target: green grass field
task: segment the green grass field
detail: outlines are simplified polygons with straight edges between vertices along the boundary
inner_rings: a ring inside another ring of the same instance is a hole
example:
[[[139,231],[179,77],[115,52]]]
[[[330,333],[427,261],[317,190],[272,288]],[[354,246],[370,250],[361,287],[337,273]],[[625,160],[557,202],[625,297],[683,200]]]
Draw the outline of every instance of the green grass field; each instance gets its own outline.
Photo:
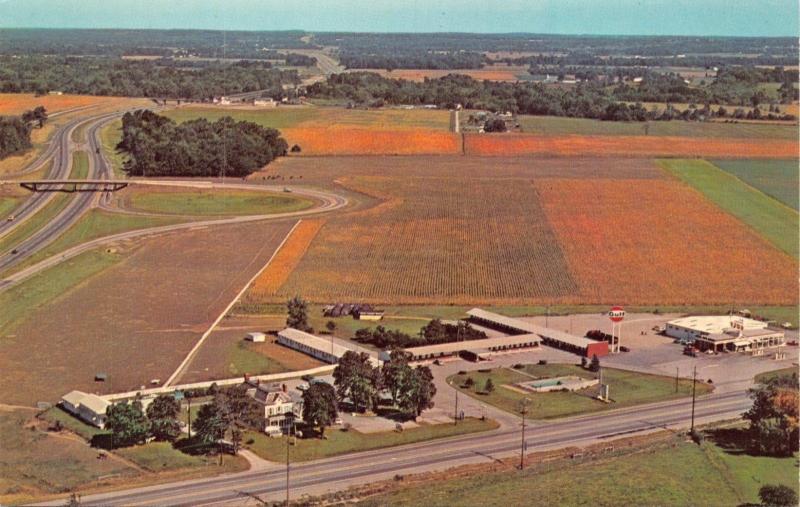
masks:
[[[38,415],[40,419],[47,421],[51,423],[59,422],[68,430],[80,436],[89,442],[95,435],[104,433],[104,431],[96,427],[86,423],[57,406],[55,406]]]
[[[151,472],[156,472],[182,470],[198,468],[203,470],[213,466],[215,473],[228,473],[246,470],[249,466],[246,460],[240,456],[225,456],[221,467],[217,466],[219,461],[218,456],[192,455],[184,453],[174,448],[169,442],[152,442],[147,444],[117,449],[114,452],[122,457]]]
[[[272,214],[291,212],[307,209],[313,205],[313,201],[295,196],[256,191],[232,191],[228,190],[209,192],[136,192],[131,195],[129,201],[131,208],[140,211],[153,213],[200,216],[218,216]]]
[[[290,446],[290,462],[301,462],[348,453],[395,446],[494,429],[498,427],[496,422],[490,420],[482,421],[478,419],[468,418],[457,425],[447,424],[425,425],[400,432],[395,431],[375,433],[361,433],[354,430],[344,431],[337,428],[329,428],[326,432],[327,439],[310,438],[306,439],[297,439],[295,445]],[[249,432],[244,437],[245,441],[254,440],[253,444],[247,444],[248,448],[263,458],[272,461],[284,461],[286,455],[287,437],[272,438],[262,433]]]
[[[100,138],[103,150],[111,165],[114,176],[118,178],[123,178],[127,175],[121,169],[126,158],[123,154],[116,152],[116,145],[121,141],[122,133],[121,131],[122,123],[121,119],[117,119],[103,126],[100,131]]]
[[[714,160],[713,164],[743,181],[747,184],[763,192],[795,210],[800,206],[800,200],[798,188],[800,184],[798,160]]]
[[[781,250],[796,258],[798,257],[798,232],[800,225],[797,212],[744,183],[734,176],[703,160],[670,159],[658,161],[663,168],[699,191],[725,211],[738,218],[751,227]]]
[[[17,206],[20,202],[20,198],[16,197],[0,197],[0,220],[5,220]]]
[[[0,253],[5,253],[11,250],[21,242],[29,237],[48,223],[62,211],[70,202],[71,196],[67,194],[58,194],[40,210],[20,225],[10,233],[0,239]]]
[[[448,111],[428,110],[377,109],[370,110],[356,109],[347,109],[343,107],[282,107],[260,110],[211,107],[197,107],[191,106],[164,111],[162,114],[180,123],[201,117],[213,121],[228,115],[239,121],[250,121],[266,127],[281,129],[305,126],[312,127],[368,127],[389,129],[394,128],[420,128],[442,130],[449,130],[449,115]]]
[[[700,122],[676,121],[648,122],[648,136],[704,137],[717,138],[797,139],[797,127],[789,125]],[[547,135],[614,135],[641,136],[645,135],[645,122],[612,122],[588,119],[560,117],[532,116],[523,115],[518,117],[523,132]]]
[[[97,452],[78,439],[52,435],[38,429],[30,429],[25,427],[33,418],[36,413],[32,410],[1,410],[0,418],[0,503],[4,505],[10,504],[27,503],[33,498],[48,494],[64,493],[96,481],[102,477],[133,477],[139,474],[136,470],[117,460],[97,460]]]
[[[70,176],[71,179],[86,179],[89,171],[89,161],[88,154],[84,151],[74,151],[72,159],[72,166]]]
[[[626,452],[612,457],[581,461],[560,460],[556,462],[532,463],[525,471],[507,470],[470,475],[469,477],[407,486],[393,492],[372,497],[357,503],[364,506],[387,506],[416,505],[428,507],[457,505],[466,507],[523,505],[531,506],[576,505],[609,506],[670,506],[687,505],[722,506],[758,503],[757,491],[763,484],[783,484],[797,490],[796,458],[765,458],[727,452],[708,441],[701,446],[678,438],[637,452]]]
[[[448,382],[465,394],[511,413],[518,413],[519,402],[525,398],[530,400],[528,416],[533,419],[546,419],[570,416],[684,397],[691,395],[691,380],[680,379],[676,393],[674,378],[646,374],[610,368],[603,368],[603,382],[609,384],[611,403],[605,403],[594,398],[598,389],[594,388],[573,392],[554,392],[544,393],[522,392],[502,387],[511,384],[541,378],[569,375],[574,375],[585,378],[595,378],[594,374],[576,365],[549,364],[547,365],[525,365],[523,371],[529,375],[507,368],[493,369],[488,372],[474,371],[449,377]],[[705,384],[697,383],[697,394],[705,394],[711,391],[711,387]],[[495,387],[492,393],[483,393],[486,382],[490,377]],[[471,378],[475,384],[473,388],[463,387],[467,378]]]
[[[238,341],[231,344],[227,352],[227,361],[229,373],[233,376],[248,374],[255,375],[279,373],[291,371],[279,362],[253,350],[252,344],[248,342]]]
[[[37,309],[47,304],[56,298],[63,295],[69,290],[84,280],[98,273],[122,260],[122,255],[115,253],[110,253],[100,250],[95,250],[84,253],[59,265],[53,267],[37,274],[18,285],[0,293],[0,334],[10,334],[18,323],[21,322]]]

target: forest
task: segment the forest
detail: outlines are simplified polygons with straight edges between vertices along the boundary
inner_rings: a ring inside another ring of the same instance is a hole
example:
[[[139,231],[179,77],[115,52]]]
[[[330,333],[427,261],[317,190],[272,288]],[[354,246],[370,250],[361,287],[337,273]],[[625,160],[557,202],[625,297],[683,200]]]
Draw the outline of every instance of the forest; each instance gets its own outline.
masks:
[[[42,94],[53,91],[75,94],[208,100],[218,96],[266,89],[265,95],[280,98],[284,93],[282,85],[300,82],[295,70],[273,70],[268,62],[239,61],[234,63],[194,62],[185,66],[172,61],[136,61],[106,58],[48,56],[17,57],[0,57],[0,93],[17,93],[24,92]]]
[[[32,147],[30,136],[30,126],[21,117],[13,116],[0,116],[0,159],[26,150]]]
[[[375,107],[404,104],[415,105],[431,104],[444,108],[452,108],[459,104],[468,109],[484,109],[492,111],[509,111],[520,114],[562,116],[610,120],[634,121],[679,119],[694,120],[706,119],[719,113],[712,111],[708,104],[730,103],[731,97],[714,94],[708,90],[688,87],[679,77],[654,73],[648,74],[636,89],[624,83],[610,89],[602,83],[594,82],[580,83],[573,87],[554,87],[539,83],[510,83],[479,81],[466,76],[454,74],[421,82],[388,79],[367,71],[329,76],[326,82],[316,83],[308,88],[308,94],[313,97],[346,100],[353,104]],[[647,110],[637,102],[695,103],[702,106],[679,111],[673,107],[657,112]],[[735,97],[741,105],[760,106],[762,97],[751,86],[744,95]],[[771,119],[795,119],[790,115],[760,111],[748,114]],[[746,114],[743,110],[734,113],[738,119]],[[721,117],[729,113],[723,107]],[[620,102],[635,102],[628,105]]]
[[[236,121],[229,117],[224,117],[212,122],[205,119],[199,119],[177,124],[170,119],[147,110],[125,113],[122,119],[122,139],[115,149],[128,156],[122,168],[128,175],[152,177],[160,176],[217,177],[221,176],[244,177],[259,169],[278,157],[286,155],[288,146],[279,131],[246,121]]]

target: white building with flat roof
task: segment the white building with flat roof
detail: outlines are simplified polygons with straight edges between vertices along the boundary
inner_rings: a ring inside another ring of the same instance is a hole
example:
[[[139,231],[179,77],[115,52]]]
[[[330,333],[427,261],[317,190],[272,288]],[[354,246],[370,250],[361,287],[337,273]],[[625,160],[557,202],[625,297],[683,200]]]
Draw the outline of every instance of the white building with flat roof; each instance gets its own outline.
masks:
[[[60,403],[65,410],[88,423],[102,429],[106,420],[106,410],[112,404],[99,396],[75,390],[63,396]]]
[[[760,321],[743,317],[726,315],[724,316],[693,316],[676,319],[668,322],[665,327],[665,335],[684,341],[692,341],[706,336],[723,334],[727,330],[737,327],[743,330],[762,330],[767,328],[767,323]]]
[[[288,347],[311,356],[321,361],[331,364],[337,364],[341,358],[346,352],[351,351],[359,353],[366,352],[370,357],[373,365],[380,366],[380,362],[374,353],[364,348],[353,344],[349,347],[342,346],[333,336],[326,338],[319,337],[309,333],[292,328],[286,328],[278,333],[277,343]]]

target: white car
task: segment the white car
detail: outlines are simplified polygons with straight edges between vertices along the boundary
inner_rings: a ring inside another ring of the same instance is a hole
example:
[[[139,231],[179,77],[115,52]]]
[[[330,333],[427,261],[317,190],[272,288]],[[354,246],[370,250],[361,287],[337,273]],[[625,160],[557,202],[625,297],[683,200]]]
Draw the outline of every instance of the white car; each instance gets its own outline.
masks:
[[[309,387],[309,385],[305,383],[304,383],[297,385],[296,389],[300,391],[304,391],[308,389]]]
[[[15,215],[9,215],[6,220],[9,222],[11,222],[15,220]]]

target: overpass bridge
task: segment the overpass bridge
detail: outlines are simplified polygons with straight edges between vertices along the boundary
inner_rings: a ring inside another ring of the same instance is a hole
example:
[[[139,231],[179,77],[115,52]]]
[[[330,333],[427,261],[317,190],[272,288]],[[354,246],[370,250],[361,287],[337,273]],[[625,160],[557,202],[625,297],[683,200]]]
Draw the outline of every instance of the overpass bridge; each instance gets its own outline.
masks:
[[[7,185],[17,185],[33,192],[63,192],[67,193],[84,192],[114,192],[132,185],[163,186],[187,186],[195,188],[211,188],[215,185],[210,181],[162,180],[112,179],[29,179],[27,180],[0,180],[0,187]]]

